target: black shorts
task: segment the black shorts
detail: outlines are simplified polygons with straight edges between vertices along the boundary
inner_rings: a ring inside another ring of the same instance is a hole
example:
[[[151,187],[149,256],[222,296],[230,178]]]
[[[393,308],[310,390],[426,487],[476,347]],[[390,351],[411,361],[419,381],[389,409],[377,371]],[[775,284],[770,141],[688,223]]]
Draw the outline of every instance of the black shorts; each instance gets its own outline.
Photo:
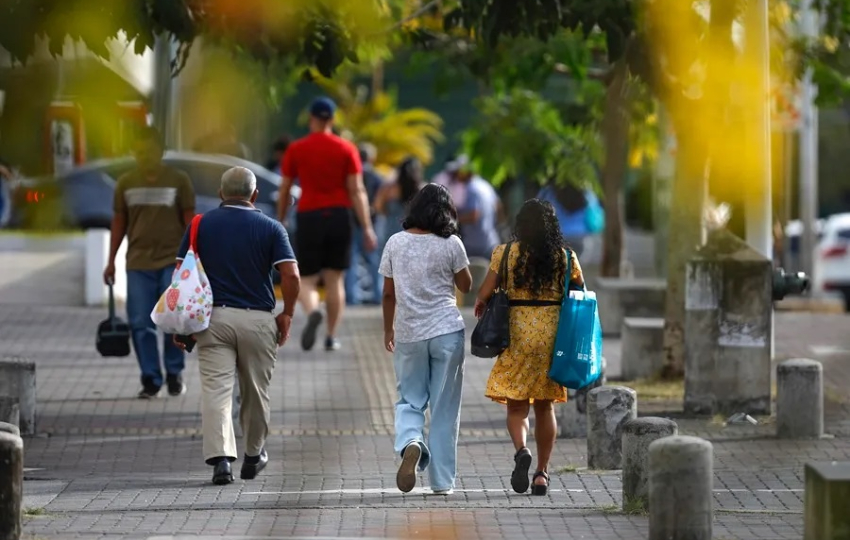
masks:
[[[322,270],[347,270],[350,264],[354,224],[352,213],[348,208],[330,208],[320,210],[296,213],[296,248],[299,271],[304,276],[316,275]]]

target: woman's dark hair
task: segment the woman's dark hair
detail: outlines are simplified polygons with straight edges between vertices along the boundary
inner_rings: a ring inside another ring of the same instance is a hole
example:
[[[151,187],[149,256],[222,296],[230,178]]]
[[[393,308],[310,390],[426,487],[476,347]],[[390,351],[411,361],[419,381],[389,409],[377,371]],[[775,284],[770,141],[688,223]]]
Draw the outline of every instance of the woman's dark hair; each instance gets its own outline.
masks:
[[[555,282],[564,280],[566,269],[566,261],[564,253],[565,242],[562,236],[553,205],[546,201],[532,199],[525,202],[517,215],[514,236],[515,240],[519,242],[519,254],[514,273],[514,282],[517,288],[526,289],[538,294]]]
[[[410,157],[403,161],[399,167],[397,182],[401,190],[400,197],[401,204],[406,204],[412,200],[422,187],[424,182],[422,164],[414,157]]]
[[[458,234],[457,212],[449,192],[444,186],[432,183],[424,186],[413,198],[409,206],[408,213],[402,224],[404,230],[416,228],[430,232],[443,238]]]

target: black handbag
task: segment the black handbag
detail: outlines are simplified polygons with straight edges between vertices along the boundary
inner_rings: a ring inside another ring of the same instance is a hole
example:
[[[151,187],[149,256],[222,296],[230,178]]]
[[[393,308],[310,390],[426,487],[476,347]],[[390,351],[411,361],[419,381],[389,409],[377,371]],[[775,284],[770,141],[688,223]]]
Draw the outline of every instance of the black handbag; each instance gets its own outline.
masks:
[[[508,258],[512,242],[506,245],[500,262],[499,285],[497,289],[490,298],[482,316],[478,321],[472,333],[471,340],[471,353],[475,356],[482,358],[494,358],[508,348],[510,343],[510,305],[507,293],[508,281]]]
[[[108,284],[109,292],[109,314],[108,318],[99,323],[96,338],[96,347],[98,352],[105,357],[127,357],[130,353],[130,345],[131,331],[128,323],[115,315],[115,303],[112,283]]]

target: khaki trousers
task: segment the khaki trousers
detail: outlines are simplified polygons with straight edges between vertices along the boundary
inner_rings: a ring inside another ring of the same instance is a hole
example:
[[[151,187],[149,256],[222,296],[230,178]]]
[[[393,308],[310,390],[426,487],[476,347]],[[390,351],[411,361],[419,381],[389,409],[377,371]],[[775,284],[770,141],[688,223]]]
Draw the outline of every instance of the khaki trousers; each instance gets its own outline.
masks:
[[[202,422],[204,459],[208,461],[216,457],[226,457],[233,461],[238,457],[232,417],[232,398],[235,374],[237,370],[241,399],[240,421],[245,444],[244,451],[247,456],[257,456],[262,451],[269,431],[270,411],[269,387],[277,356],[277,326],[271,312],[267,312],[223,307],[214,307],[208,329],[195,335],[198,346],[198,360],[202,390]]]

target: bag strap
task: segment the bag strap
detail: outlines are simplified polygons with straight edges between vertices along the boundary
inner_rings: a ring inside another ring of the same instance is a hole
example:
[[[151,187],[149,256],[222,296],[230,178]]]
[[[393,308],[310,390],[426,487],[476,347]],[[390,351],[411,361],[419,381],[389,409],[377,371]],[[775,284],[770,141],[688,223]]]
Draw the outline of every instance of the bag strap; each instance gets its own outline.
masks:
[[[190,232],[189,249],[195,252],[196,256],[198,254],[197,247],[197,235],[199,224],[203,214],[199,214],[194,216],[191,222],[190,227]]]
[[[111,279],[108,285],[109,296],[108,303],[108,311],[109,319],[111,320],[115,318],[115,302],[114,298],[113,283]]]
[[[565,298],[569,297],[569,287],[571,279],[572,269],[572,252],[569,248],[565,248],[566,262],[566,269],[564,285],[564,296]]]
[[[506,291],[509,283],[508,278],[509,267],[508,266],[508,260],[510,252],[511,247],[513,243],[512,241],[508,242],[503,252],[500,264],[500,270],[499,274],[500,278],[500,282],[499,285],[502,290]]]

